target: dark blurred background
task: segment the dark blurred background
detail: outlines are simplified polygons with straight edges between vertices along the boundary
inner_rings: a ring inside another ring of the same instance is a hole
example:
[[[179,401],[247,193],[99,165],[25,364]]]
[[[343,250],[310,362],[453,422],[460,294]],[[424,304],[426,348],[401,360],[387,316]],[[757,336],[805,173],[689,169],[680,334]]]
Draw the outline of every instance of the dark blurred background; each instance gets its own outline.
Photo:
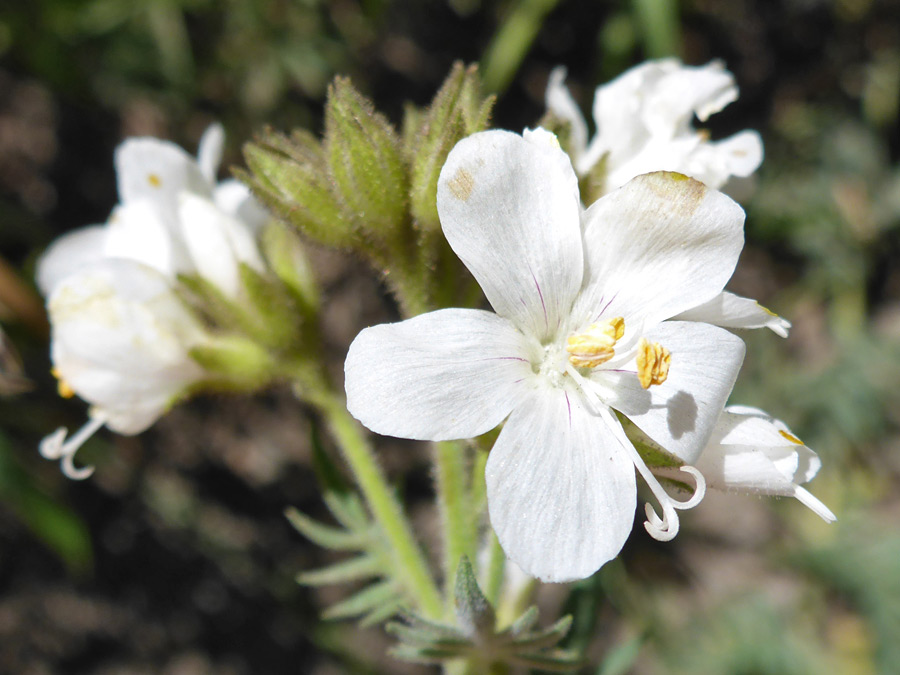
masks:
[[[193,152],[204,127],[218,119],[228,128],[227,163],[240,164],[240,145],[265,125],[321,131],[323,101],[330,78],[344,72],[397,124],[405,101],[426,105],[455,60],[480,61],[487,88],[499,94],[494,125],[518,131],[541,118],[546,77],[556,64],[567,65],[574,96],[589,113],[594,87],[646,58],[675,55],[694,65],[721,58],[736,77],[742,97],[706,124],[715,139],[749,127],[762,133],[767,156],[753,184],[736,195],[748,211],[747,246],[730,289],[757,299],[795,323],[787,341],[761,330],[747,335],[748,358],[732,401],[762,407],[781,418],[822,457],[824,467],[810,489],[839,516],[829,527],[794,500],[714,495],[682,518],[682,535],[667,545],[650,540],[639,525],[620,559],[574,587],[544,586],[538,596],[546,621],[562,610],[576,616],[569,644],[586,647],[592,673],[895,674],[900,661],[900,215],[900,3],[895,0],[642,0],[601,2],[597,0],[332,0],[29,0],[0,7],[0,322],[23,365],[4,355],[0,407],[0,672],[18,675],[160,673],[167,675],[420,672],[383,654],[390,642],[379,629],[319,621],[318,613],[348,589],[308,589],[294,584],[293,575],[333,559],[296,535],[282,514],[288,504],[327,521],[310,464],[310,440],[317,422],[283,390],[249,398],[207,397],[178,408],[138,438],[100,434],[78,454],[99,468],[89,481],[73,484],[36,453],[39,439],[60,425],[80,426],[84,405],[56,397],[47,354],[47,327],[32,280],[36,258],[52,239],[67,230],[105,220],[116,200],[112,150],[127,135],[153,135],[174,140]],[[325,331],[336,370],[357,330],[393,312],[377,279],[340,254],[318,250],[315,261],[325,292]],[[415,444],[379,438],[388,471],[403,492],[425,542],[433,535],[427,453]]]

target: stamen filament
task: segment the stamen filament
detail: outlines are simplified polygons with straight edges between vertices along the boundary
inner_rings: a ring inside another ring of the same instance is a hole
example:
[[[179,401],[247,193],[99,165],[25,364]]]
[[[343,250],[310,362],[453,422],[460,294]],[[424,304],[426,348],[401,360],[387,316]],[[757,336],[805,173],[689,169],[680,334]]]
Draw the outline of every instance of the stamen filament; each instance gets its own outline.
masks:
[[[695,478],[695,492],[688,500],[681,502],[672,498],[663,488],[627,437],[620,423],[592,389],[592,383],[577,372],[572,366],[567,364],[566,371],[592,405],[593,412],[606,421],[612,431],[659,503],[663,511],[663,517],[660,518],[650,503],[645,504],[646,521],[645,528],[652,537],[660,541],[670,541],[677,535],[680,526],[677,510],[690,509],[700,503],[705,495],[706,485],[704,477],[695,467],[685,465],[679,469]]]

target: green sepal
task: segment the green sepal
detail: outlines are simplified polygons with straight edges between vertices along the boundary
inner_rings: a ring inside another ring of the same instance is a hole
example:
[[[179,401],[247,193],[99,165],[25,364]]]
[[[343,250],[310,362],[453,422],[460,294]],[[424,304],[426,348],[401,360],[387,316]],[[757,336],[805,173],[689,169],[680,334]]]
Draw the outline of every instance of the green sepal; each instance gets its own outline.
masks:
[[[320,304],[319,289],[305,249],[296,232],[291,230],[282,222],[272,222],[263,229],[260,240],[261,248],[271,270],[294,296],[303,312],[307,317],[316,316]]]
[[[354,222],[356,229],[367,234],[375,240],[390,241],[400,234],[407,221],[408,183],[407,169],[401,150],[400,140],[396,131],[383,115],[377,112],[372,103],[354,88],[349,79],[337,77],[329,88],[325,111],[325,132],[323,147],[336,197],[346,217]]]
[[[353,219],[346,216],[334,193],[326,159],[321,145],[307,134],[295,132],[291,137],[266,129],[255,142],[245,144],[243,150],[249,172],[236,171],[236,175],[251,188],[255,195],[278,216],[313,240],[332,247],[345,248],[352,246],[359,238],[353,227]]]
[[[495,97],[482,95],[480,79],[476,64],[467,67],[457,61],[426,112],[411,107],[407,108],[404,121],[404,144],[411,167],[410,209],[416,223],[424,230],[439,230],[440,225],[436,205],[437,184],[440,172],[450,151],[463,138],[487,128]]]
[[[219,385],[229,389],[244,391],[257,389],[269,383],[277,369],[277,365],[269,353],[253,340],[236,334],[213,336],[202,343],[191,348],[189,352],[190,357],[209,374],[209,381],[200,383],[199,388],[206,389]]]
[[[251,309],[253,315],[247,331],[257,342],[280,354],[298,348],[298,339],[301,333],[302,316],[292,296],[279,281],[262,274],[245,263],[241,263],[239,270],[242,289],[246,297],[246,303]]]

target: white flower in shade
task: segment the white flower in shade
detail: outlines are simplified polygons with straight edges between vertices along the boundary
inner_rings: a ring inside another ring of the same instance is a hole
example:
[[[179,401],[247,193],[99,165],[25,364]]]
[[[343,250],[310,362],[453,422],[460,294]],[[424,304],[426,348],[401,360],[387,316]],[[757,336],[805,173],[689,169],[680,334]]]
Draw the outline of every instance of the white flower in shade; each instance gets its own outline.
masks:
[[[104,258],[121,258],[140,262],[171,278],[180,273],[199,274],[220,287],[227,295],[234,296],[239,292],[239,264],[244,263],[261,270],[263,265],[256,240],[258,229],[269,218],[244,185],[231,180],[216,185],[215,176],[221,156],[224,134],[220,125],[212,125],[201,139],[197,160],[175,144],[153,138],[133,138],[125,141],[116,149],[115,162],[120,203],[116,206],[106,224],[86,227],[59,238],[47,251],[40,261],[37,278],[39,287],[46,296],[69,274]]]
[[[635,467],[647,482],[662,506],[662,519],[648,506],[647,530],[658,539],[671,539],[679,529],[676,509],[695,505],[703,495],[702,477],[690,466],[706,445],[743,359],[744,343],[726,330],[700,322],[668,320],[717,296],[732,273],[743,244],[743,211],[731,199],[681,175],[659,173],[641,176],[582,210],[573,166],[552,135],[541,129],[520,136],[504,131],[480,132],[460,142],[450,154],[438,180],[438,210],[446,239],[478,281],[496,313],[464,309],[446,309],[362,331],[350,347],[345,367],[348,408],[357,419],[376,432],[420,440],[445,440],[475,437],[506,421],[487,461],[486,476],[490,520],[508,556],[528,573],[552,582],[586,577],[618,554],[631,529],[636,498]],[[628,417],[647,435],[686,463],[684,470],[699,480],[693,499],[679,504],[664,492],[626,436],[614,410]]]
[[[720,188],[731,176],[746,177],[753,173],[762,161],[763,151],[760,136],[754,131],[743,131],[719,142],[710,141],[707,134],[691,127],[694,115],[702,122],[738,98],[738,92],[733,76],[716,60],[702,67],[683,66],[676,58],[645,62],[629,70],[614,80],[596,89],[593,107],[596,134],[589,143],[586,122],[564,83],[566,69],[558,68],[551,73],[546,92],[546,103],[550,112],[570,125],[570,149],[577,174],[586,176],[598,162],[604,161],[604,188],[607,192],[623,185],[637,175],[658,170],[676,171],[706,183],[709,187]]]
[[[696,468],[702,472],[708,487],[729,491],[768,495],[795,497],[828,523],[837,519],[826,506],[801,486],[816,475],[821,465],[819,457],[789,430],[784,423],[756,408],[741,406],[728,406],[721,415],[706,448],[696,463]]]
[[[70,275],[57,284],[47,304],[52,328],[51,356],[61,395],[68,397],[76,394],[91,404],[88,423],[67,441],[64,427],[42,440],[40,451],[46,458],[61,459],[64,473],[71,478],[87,478],[93,468],[76,469],[73,462],[75,451],[103,424],[116,432],[128,435],[139,433],[151,425],[191,385],[203,377],[203,370],[189,357],[189,349],[205,340],[204,329],[175,294],[166,278],[156,270],[131,260],[108,259]]]

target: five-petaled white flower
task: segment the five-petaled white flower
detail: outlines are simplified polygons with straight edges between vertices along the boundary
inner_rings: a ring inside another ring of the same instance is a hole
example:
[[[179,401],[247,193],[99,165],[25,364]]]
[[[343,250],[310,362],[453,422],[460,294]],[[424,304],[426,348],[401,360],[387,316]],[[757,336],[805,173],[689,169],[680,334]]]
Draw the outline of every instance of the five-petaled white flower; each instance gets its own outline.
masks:
[[[756,408],[744,406],[729,406],[724,409],[707,446],[696,463],[696,468],[703,473],[708,487],[733,492],[794,497],[826,521],[832,522],[837,519],[826,506],[801,486],[817,474],[821,465],[818,455],[797,438],[783,422]]]
[[[522,136],[503,131],[481,132],[461,141],[450,154],[438,182],[438,210],[446,239],[480,284],[495,312],[449,308],[362,331],[350,347],[345,367],[348,408],[357,419],[376,432],[420,440],[447,440],[478,436],[507,420],[489,456],[486,471],[489,518],[508,556],[530,574],[552,582],[586,577],[618,554],[632,527],[636,497],[635,467],[662,505],[662,519],[648,506],[647,530],[658,539],[671,539],[679,529],[676,509],[692,506],[703,496],[703,477],[691,466],[708,442],[743,359],[744,343],[730,332],[705,323],[670,319],[716,298],[731,275],[743,245],[743,210],[728,197],[682,175],[662,173],[641,176],[582,210],[574,168],[553,135],[539,128]],[[664,492],[626,436],[614,410],[626,416],[655,441],[682,460],[697,482],[695,496],[678,503]]]
[[[91,404],[88,423],[67,441],[65,429],[60,429],[43,440],[40,450],[45,457],[62,459],[63,471],[72,478],[86,478],[92,469],[76,469],[72,460],[79,446],[103,424],[122,434],[136,434],[150,426],[187,388],[203,376],[203,370],[189,358],[189,351],[207,337],[200,322],[183,306],[173,287],[179,273],[198,274],[214,284],[225,294],[234,298],[240,294],[240,263],[262,270],[263,264],[256,239],[258,229],[269,217],[243,185],[231,180],[216,184],[216,175],[225,137],[221,125],[213,125],[203,134],[197,160],[173,143],[152,138],[129,138],[116,149],[115,162],[120,201],[105,224],[86,227],[59,238],[40,259],[37,272],[38,285],[47,297],[52,331],[51,356],[61,395],[78,395]]]
[[[570,124],[570,149],[577,174],[586,176],[598,162],[604,161],[604,188],[607,192],[623,185],[636,176],[651,171],[663,170],[680,172],[703,182],[711,187],[720,188],[731,176],[746,177],[753,173],[762,161],[763,150],[759,135],[754,131],[743,131],[722,141],[710,142],[705,132],[692,129],[693,115],[703,121],[737,99],[738,91],[733,77],[717,60],[701,67],[683,66],[676,58],[646,62],[627,71],[614,80],[596,89],[593,107],[596,134],[589,144],[586,122],[564,83],[566,69],[558,68],[551,73],[546,92],[546,103],[550,112]]]

